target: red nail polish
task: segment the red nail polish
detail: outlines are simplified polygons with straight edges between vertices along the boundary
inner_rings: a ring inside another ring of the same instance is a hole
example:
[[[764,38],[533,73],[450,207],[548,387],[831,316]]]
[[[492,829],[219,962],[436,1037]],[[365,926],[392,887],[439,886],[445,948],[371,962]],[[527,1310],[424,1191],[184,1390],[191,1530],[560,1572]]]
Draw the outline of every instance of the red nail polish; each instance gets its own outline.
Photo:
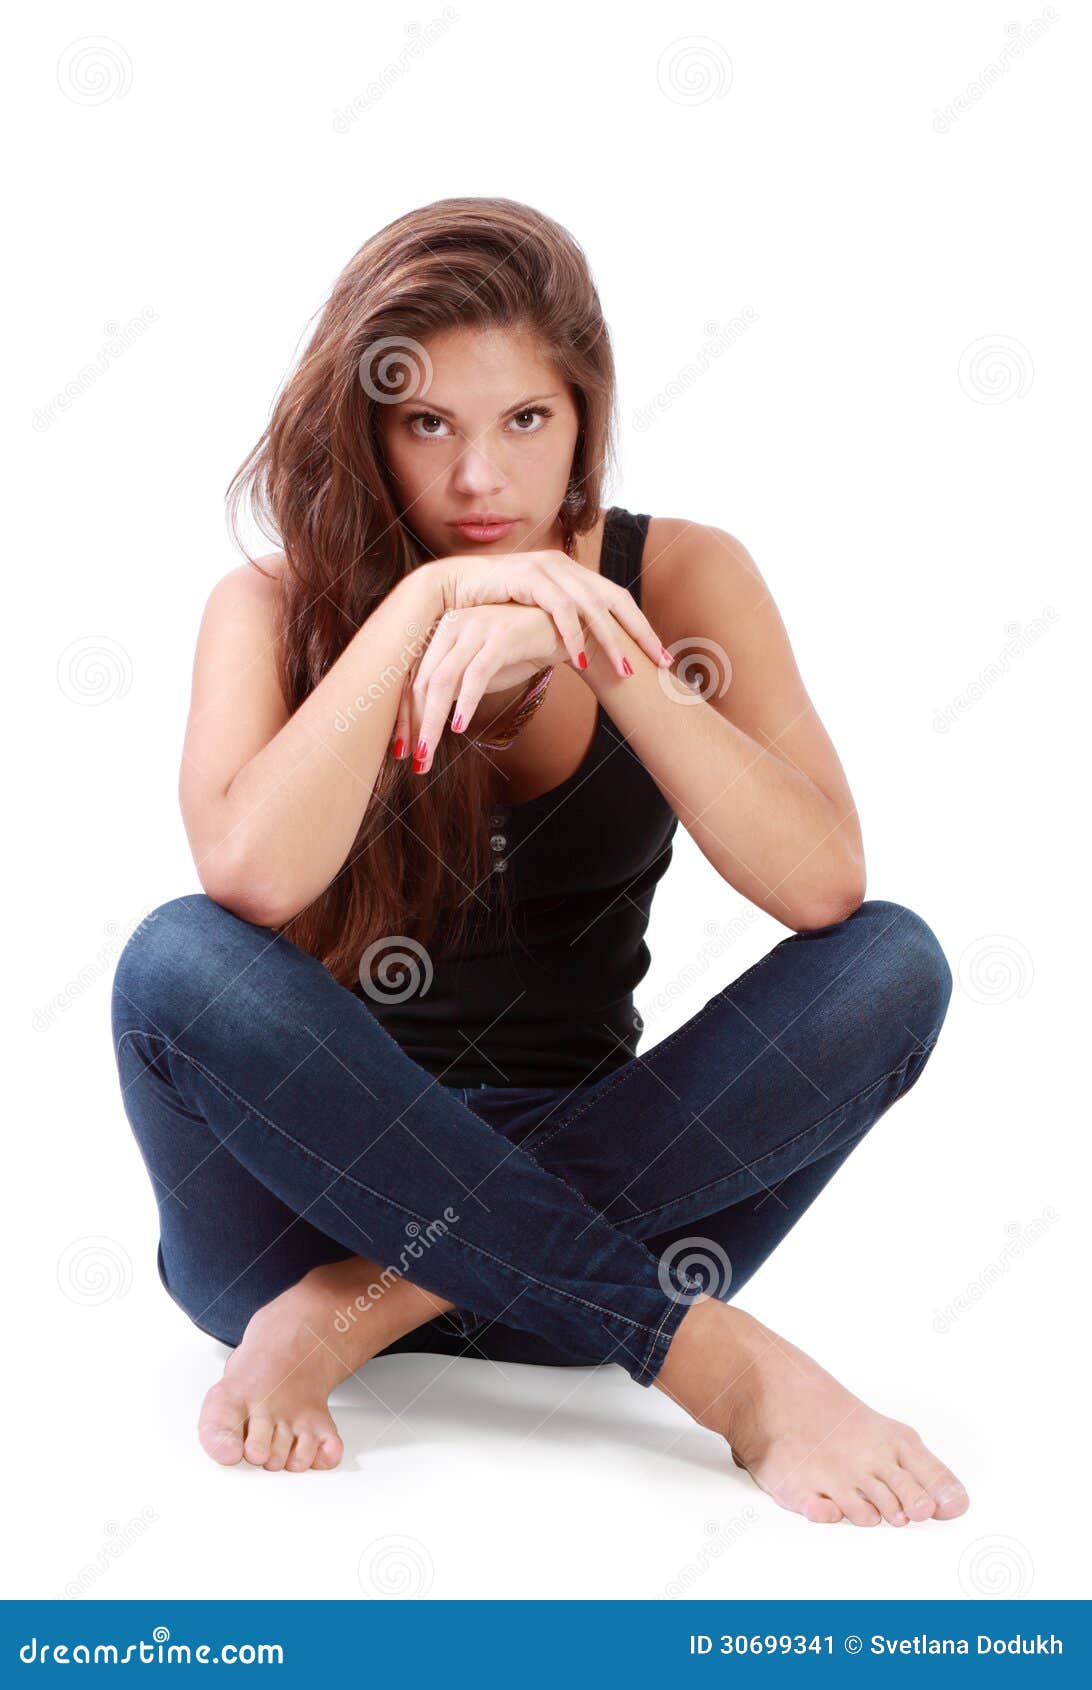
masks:
[[[392,753],[395,759],[400,759],[404,756],[405,746],[404,741],[400,736],[395,741]]]
[[[627,676],[631,676],[634,672],[627,658],[623,658],[623,670]]]
[[[668,651],[666,647],[661,646],[661,657],[668,663],[674,663],[674,658],[672,653]]]
[[[452,724],[452,730],[458,732],[461,728],[463,719],[461,712],[455,719]]]
[[[586,669],[588,661],[586,656],[586,652],[582,649],[578,654],[578,665],[581,670]]]
[[[427,755],[427,744],[423,739],[419,741],[414,757],[413,772],[418,773],[422,771]]]

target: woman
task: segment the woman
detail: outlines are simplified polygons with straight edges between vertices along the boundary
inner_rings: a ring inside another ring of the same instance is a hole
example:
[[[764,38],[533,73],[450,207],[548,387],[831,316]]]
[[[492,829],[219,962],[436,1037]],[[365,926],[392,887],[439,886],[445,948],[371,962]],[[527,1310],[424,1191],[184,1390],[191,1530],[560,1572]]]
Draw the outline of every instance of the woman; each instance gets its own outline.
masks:
[[[966,1510],[966,1491],[911,1427],[872,1411],[807,1356],[731,1302],[872,1125],[917,1080],[942,1026],[953,981],[927,923],[898,903],[866,900],[858,818],[838,758],[804,691],[779,614],[744,546],[717,528],[600,507],[616,400],[610,341],[582,251],[562,228],[510,200],[452,199],[405,215],[365,244],[338,279],[309,346],[230,491],[233,512],[246,494],[282,550],[228,574],[211,593],[200,630],[179,793],[202,891],[161,905],[129,940],[114,977],[114,1039],[125,1105],[159,1202],[163,1286],[198,1326],[234,1349],[203,1405],[198,1435],[213,1459],[295,1471],[336,1466],[344,1450],[326,1405],[332,1387],[376,1355],[412,1350],[562,1365],[618,1364],[728,1441],[735,1461],[781,1504],[815,1522],[948,1519]],[[643,932],[679,819],[727,883],[794,932],[642,1057],[632,994],[650,963]],[[708,668],[697,691],[670,668],[691,650]]]

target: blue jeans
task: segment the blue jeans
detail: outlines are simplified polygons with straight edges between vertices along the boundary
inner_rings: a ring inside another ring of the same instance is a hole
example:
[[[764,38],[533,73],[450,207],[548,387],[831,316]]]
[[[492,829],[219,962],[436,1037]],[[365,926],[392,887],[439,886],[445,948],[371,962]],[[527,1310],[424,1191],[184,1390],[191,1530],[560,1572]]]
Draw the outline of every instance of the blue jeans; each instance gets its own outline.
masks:
[[[163,903],[131,935],[114,972],[111,1024],[123,1102],[160,1210],[159,1272],[166,1291],[200,1329],[234,1347],[253,1313],[317,1265],[363,1255],[383,1269],[385,1285],[402,1275],[455,1306],[378,1353],[418,1351],[555,1365],[620,1364],[639,1385],[653,1383],[675,1331],[699,1292],[733,1298],[814,1200],[874,1122],[915,1083],[938,1037],[952,991],[952,973],[933,931],[910,908],[869,899],[844,921],[788,936],[655,1047],[583,1086],[449,1086],[435,1079],[391,1038],[365,1003],[283,935],[239,918],[201,893]]]

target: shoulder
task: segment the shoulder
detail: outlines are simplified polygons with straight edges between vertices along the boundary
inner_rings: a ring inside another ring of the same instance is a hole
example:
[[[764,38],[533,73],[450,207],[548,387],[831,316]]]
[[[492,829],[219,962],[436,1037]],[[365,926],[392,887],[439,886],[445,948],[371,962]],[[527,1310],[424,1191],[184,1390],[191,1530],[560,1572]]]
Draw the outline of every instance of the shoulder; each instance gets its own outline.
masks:
[[[284,553],[272,553],[244,563],[230,570],[217,581],[209,592],[205,612],[206,618],[240,614],[273,615],[282,588],[286,567]]]
[[[641,607],[668,644],[687,631],[693,631],[709,613],[717,618],[755,609],[758,600],[770,601],[769,589],[748,549],[737,537],[720,527],[681,518],[650,517],[641,563]]]

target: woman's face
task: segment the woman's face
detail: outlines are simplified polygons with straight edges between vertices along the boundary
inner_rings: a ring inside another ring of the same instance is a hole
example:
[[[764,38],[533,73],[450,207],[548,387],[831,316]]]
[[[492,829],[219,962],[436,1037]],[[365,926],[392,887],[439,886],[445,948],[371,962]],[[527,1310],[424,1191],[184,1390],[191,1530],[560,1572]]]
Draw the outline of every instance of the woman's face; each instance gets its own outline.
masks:
[[[557,516],[567,490],[579,429],[578,411],[567,385],[532,333],[513,329],[457,328],[426,341],[415,396],[378,404],[380,438],[403,521],[433,557],[561,548],[563,533]],[[464,526],[469,518],[505,518],[511,526],[490,528]]]

